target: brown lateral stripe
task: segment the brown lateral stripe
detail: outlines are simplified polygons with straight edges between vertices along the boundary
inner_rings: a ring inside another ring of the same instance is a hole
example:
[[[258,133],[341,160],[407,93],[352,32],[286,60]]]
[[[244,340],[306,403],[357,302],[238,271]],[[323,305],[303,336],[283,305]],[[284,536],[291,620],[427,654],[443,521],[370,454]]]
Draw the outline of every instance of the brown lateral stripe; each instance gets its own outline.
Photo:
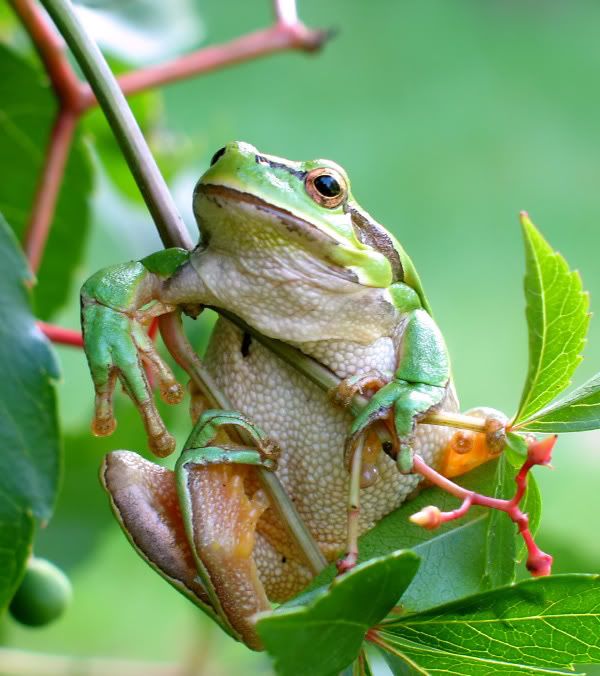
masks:
[[[360,241],[376,250],[385,256],[391,265],[392,271],[392,282],[398,282],[403,281],[404,277],[404,273],[401,261],[399,255],[386,231],[377,223],[366,218],[360,211],[349,205],[345,205],[344,210],[350,214],[356,235]]]

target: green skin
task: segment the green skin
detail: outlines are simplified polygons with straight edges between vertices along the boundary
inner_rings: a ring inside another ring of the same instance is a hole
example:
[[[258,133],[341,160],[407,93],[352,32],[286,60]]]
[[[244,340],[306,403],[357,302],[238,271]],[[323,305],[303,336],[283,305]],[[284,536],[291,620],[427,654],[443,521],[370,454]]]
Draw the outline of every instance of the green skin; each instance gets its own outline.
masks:
[[[432,317],[415,268],[398,242],[354,201],[345,172],[338,165],[326,160],[295,162],[262,154],[247,143],[230,143],[199,181],[194,194],[194,209],[204,239],[194,252],[172,249],[158,252],[138,262],[123,263],[97,272],[82,288],[82,319],[86,352],[96,392],[96,414],[93,428],[97,434],[109,434],[114,428],[112,397],[117,377],[141,412],[153,452],[164,457],[174,450],[174,441],[158,415],[143,365],[150,365],[158,378],[163,398],[174,404],[183,396],[168,366],[163,363],[143,327],[152,317],[178,309],[211,305],[229,310],[268,336],[292,342],[298,327],[306,328],[307,335],[325,339],[341,339],[365,324],[367,334],[372,303],[358,300],[341,304],[342,293],[330,300],[326,316],[306,314],[314,301],[301,290],[284,304],[306,319],[286,322],[269,314],[255,297],[256,284],[248,274],[246,262],[258,253],[244,250],[247,241],[238,221],[240,209],[250,205],[263,217],[269,234],[261,245],[267,253],[270,247],[283,247],[289,266],[309,265],[307,276],[326,271],[336,283],[363,291],[378,290],[377,320],[388,315],[404,326],[398,367],[355,419],[348,432],[348,448],[352,448],[375,421],[392,416],[401,450],[409,449],[417,420],[444,400],[450,380],[450,364],[442,336]],[[221,461],[260,464],[262,456],[252,449],[223,450],[211,445],[215,421],[225,424],[213,411],[213,419],[200,419],[176,468],[182,512],[189,538],[192,518],[186,502],[185,476],[190,465]],[[227,283],[220,289],[211,274],[206,252],[225,252]],[[282,263],[281,270],[267,271],[264,295],[281,293],[287,271]],[[333,196],[319,194],[316,178],[321,172],[336,179],[340,192]],[[215,611],[231,634],[230,627],[212,591],[208,591]],[[207,589],[211,589],[210,579],[198,558],[198,569]],[[411,470],[403,451],[398,459],[402,471]],[[235,424],[248,425],[246,420],[235,417]],[[253,429],[259,446],[260,431]]]

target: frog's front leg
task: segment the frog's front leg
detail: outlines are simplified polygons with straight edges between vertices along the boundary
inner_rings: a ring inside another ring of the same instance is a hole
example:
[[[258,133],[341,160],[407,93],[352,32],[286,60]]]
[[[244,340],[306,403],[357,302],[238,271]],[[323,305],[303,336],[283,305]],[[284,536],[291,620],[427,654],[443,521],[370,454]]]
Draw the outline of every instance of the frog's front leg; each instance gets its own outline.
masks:
[[[450,371],[449,360],[443,339],[437,326],[429,314],[421,308],[415,308],[407,313],[399,353],[398,367],[391,382],[387,383],[373,395],[368,404],[355,418],[350,429],[347,446],[347,455],[351,457],[359,440],[370,426],[381,420],[393,418],[393,434],[397,438],[399,464],[406,460],[405,450],[409,449],[417,421],[444,400],[450,379]],[[406,467],[400,464],[402,471],[410,471],[410,467]]]
[[[95,388],[95,413],[92,427],[95,435],[111,434],[115,427],[112,399],[116,382],[119,380],[140,411],[147,433],[150,447],[156,455],[165,456],[174,451],[175,441],[167,430],[156,408],[144,367],[149,367],[157,377],[163,399],[169,403],[178,403],[184,395],[170,368],[162,361],[144,328],[152,318],[174,310],[194,294],[185,286],[186,270],[196,282],[197,276],[189,264],[189,252],[179,249],[170,249],[152,255],[140,261],[116,265],[100,271],[87,280],[81,291],[82,323],[85,350]]]
[[[275,468],[278,450],[258,428],[236,413],[212,410],[204,413],[195,426],[173,472],[151,463],[128,451],[116,451],[107,456],[102,473],[103,482],[110,495],[114,511],[135,548],[160,574],[218,622],[229,634],[253,648],[261,649],[252,618],[255,613],[271,609],[253,558],[257,521],[268,506],[267,498],[259,486],[254,470],[258,467]],[[235,428],[241,428],[253,439],[253,446],[244,446],[231,442],[230,435]]]

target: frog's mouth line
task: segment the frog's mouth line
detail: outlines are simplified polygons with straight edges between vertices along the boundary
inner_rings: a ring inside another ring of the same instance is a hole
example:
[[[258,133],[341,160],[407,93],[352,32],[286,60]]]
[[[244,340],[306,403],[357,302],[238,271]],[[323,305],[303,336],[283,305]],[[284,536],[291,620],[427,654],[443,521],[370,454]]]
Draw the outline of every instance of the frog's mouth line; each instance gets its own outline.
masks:
[[[194,197],[200,194],[221,208],[225,203],[246,204],[263,213],[276,223],[281,224],[287,232],[303,245],[315,251],[320,257],[325,259],[334,266],[337,274],[352,282],[358,282],[357,276],[350,270],[342,268],[327,254],[340,244],[313,224],[280,207],[275,207],[254,195],[225,186],[213,184],[198,184],[194,191]],[[202,214],[196,214],[197,218],[202,219]]]

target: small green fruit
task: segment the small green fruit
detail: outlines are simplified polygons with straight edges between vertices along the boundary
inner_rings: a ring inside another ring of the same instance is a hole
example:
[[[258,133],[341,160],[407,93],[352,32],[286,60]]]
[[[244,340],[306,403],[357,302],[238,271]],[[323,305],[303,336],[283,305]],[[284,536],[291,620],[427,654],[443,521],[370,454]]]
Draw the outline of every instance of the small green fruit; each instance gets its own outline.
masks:
[[[71,600],[72,592],[70,581],[62,571],[47,560],[33,557],[28,562],[26,572],[21,584],[11,602],[9,608],[12,617],[19,622],[28,626],[41,626],[49,623],[58,618],[64,611]]]

